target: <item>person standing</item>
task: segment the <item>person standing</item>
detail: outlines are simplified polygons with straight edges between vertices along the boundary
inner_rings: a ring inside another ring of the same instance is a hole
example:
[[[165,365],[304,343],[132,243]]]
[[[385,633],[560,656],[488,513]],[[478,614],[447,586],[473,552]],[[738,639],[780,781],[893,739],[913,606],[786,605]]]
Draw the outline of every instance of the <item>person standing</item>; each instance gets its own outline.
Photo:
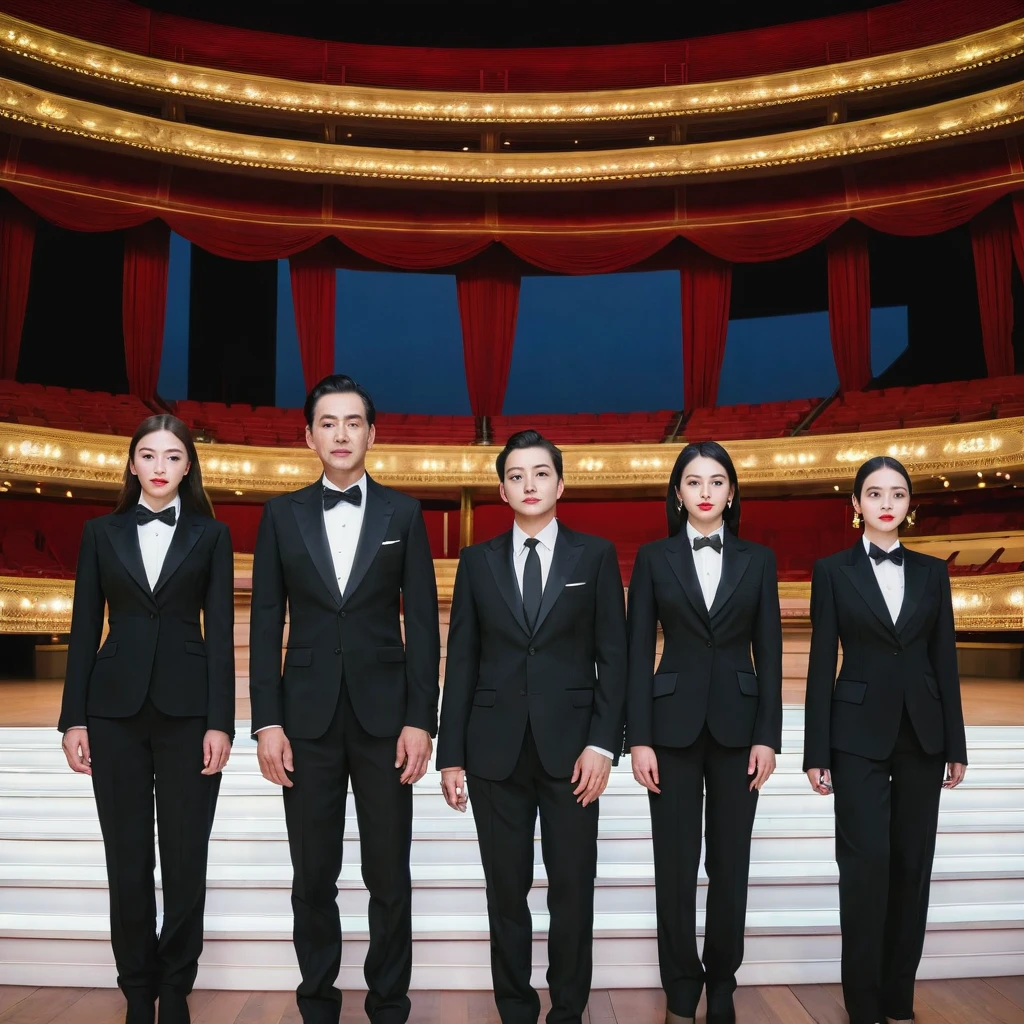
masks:
[[[629,672],[626,736],[635,779],[649,791],[655,866],[659,964],[668,1006],[667,1024],[692,1023],[703,987],[707,988],[707,1024],[731,1024],[735,1019],[733,996],[742,959],[752,829],[759,791],[774,771],[781,744],[782,633],[775,558],[772,550],[739,538],[740,498],[736,471],[727,451],[714,441],[687,445],[679,454],[670,477],[667,496],[669,537],[640,547],[629,586]],[[701,818],[705,792],[707,893],[703,966],[696,950],[696,894],[701,842]],[[664,652],[655,671],[657,624],[664,631]]]
[[[214,520],[193,441],[183,421],[163,413],[143,420],[131,439],[122,487],[113,513],[86,522],[79,554],[67,667],[58,728],[64,733],[63,749],[72,770],[91,776],[104,845],[110,894],[111,938],[119,984],[127,1000],[126,1024],[153,1024],[157,998],[160,1024],[188,1024],[187,996],[193,987],[202,946],[208,848],[223,766],[228,762],[234,731],[233,561],[229,528]],[[163,923],[157,934],[154,877],[154,795],[158,827],[163,899]],[[101,647],[105,605],[110,629]]]
[[[923,950],[941,790],[955,788],[964,778],[967,761],[950,584],[944,561],[902,547],[898,531],[908,517],[913,485],[905,468],[893,457],[872,457],[858,469],[853,488],[854,525],[865,530],[854,546],[815,563],[811,595],[812,634],[805,703],[804,769],[815,793],[834,794],[842,944],[842,983],[850,1024],[912,1021],[915,976]],[[836,676],[839,643],[843,650],[842,668]]]
[[[366,453],[375,441],[375,409],[370,395],[347,375],[332,375],[321,380],[305,399],[306,441],[322,461],[323,475],[309,487],[270,499],[264,507],[254,558],[250,641],[252,726],[262,775],[282,788],[293,875],[294,943],[302,980],[297,989],[297,1002],[304,1024],[338,1024],[342,993],[334,986],[340,967],[342,936],[336,897],[342,858],[347,790],[351,779],[359,828],[362,876],[369,892],[366,1015],[376,1024],[403,1024],[408,1018],[412,952],[410,857],[412,824],[412,786],[427,770],[437,723],[440,645],[436,580],[420,503],[378,483],[365,472]],[[282,670],[281,655],[286,608],[289,632]]]

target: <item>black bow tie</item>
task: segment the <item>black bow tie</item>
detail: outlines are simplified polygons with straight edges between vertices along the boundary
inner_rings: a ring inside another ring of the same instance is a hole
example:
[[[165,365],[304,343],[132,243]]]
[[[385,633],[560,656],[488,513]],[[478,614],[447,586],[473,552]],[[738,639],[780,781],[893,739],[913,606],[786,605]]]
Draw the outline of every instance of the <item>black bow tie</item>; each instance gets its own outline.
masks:
[[[362,502],[362,492],[357,484],[344,491],[327,487],[323,487],[323,507],[325,511],[333,509],[341,502],[346,502],[356,507],[360,506]]]
[[[717,533],[707,537],[700,537],[694,538],[692,545],[694,552],[706,547],[712,548],[716,553],[721,554],[723,546],[721,536]]]
[[[888,552],[884,551],[879,547],[871,542],[869,550],[869,556],[877,565],[886,560],[892,561],[895,565],[902,565],[904,560],[901,545],[898,545]]]
[[[137,504],[135,512],[138,526],[143,526],[155,521],[159,521],[169,526],[174,526],[176,521],[176,515],[174,506],[170,506],[159,512],[154,512],[141,504]]]

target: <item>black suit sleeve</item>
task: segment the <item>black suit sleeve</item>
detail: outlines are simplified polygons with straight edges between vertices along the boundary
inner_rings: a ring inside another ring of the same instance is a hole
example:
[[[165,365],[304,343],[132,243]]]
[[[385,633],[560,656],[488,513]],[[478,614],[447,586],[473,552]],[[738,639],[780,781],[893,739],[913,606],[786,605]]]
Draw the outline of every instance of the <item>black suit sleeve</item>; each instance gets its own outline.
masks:
[[[805,699],[804,771],[829,768],[831,751],[830,734],[831,701],[835,682],[839,643],[838,620],[829,570],[820,560],[815,565],[812,577],[810,609],[812,632]]]
[[[416,503],[409,527],[403,569],[402,591],[406,654],[407,699],[405,725],[427,730],[432,737],[437,734],[437,714],[439,695],[440,637],[436,578],[428,539],[420,505]]]
[[[72,620],[62,705],[58,728],[62,732],[70,728],[87,725],[86,709],[89,680],[95,663],[95,657],[102,633],[105,599],[100,580],[94,525],[91,521],[86,523],[83,532],[75,578]]]
[[[212,555],[210,573],[203,608],[204,633],[208,670],[208,699],[207,728],[223,731],[234,738],[235,677],[234,672],[234,586],[232,545],[229,531],[225,525],[220,530]]]
[[[966,739],[962,708],[960,684],[956,652],[955,629],[951,595],[951,587],[947,569],[943,564],[939,571],[940,609],[929,638],[929,657],[935,672],[942,700],[945,756],[948,762],[967,764]]]
[[[271,502],[264,506],[256,542],[254,558],[250,626],[250,692],[252,727],[253,733],[266,726],[284,724],[282,692],[282,648],[287,596]]]
[[[764,560],[761,592],[752,640],[752,652],[758,678],[759,702],[752,737],[752,744],[772,747],[777,753],[781,753],[782,725],[782,665],[783,643],[776,560],[774,553],[767,549]]]
[[[628,678],[626,716],[626,747],[653,745],[653,676],[657,637],[657,606],[647,552],[641,548],[637,554],[628,591]]]
[[[623,584],[614,546],[608,542],[599,564],[596,593],[594,630],[597,677],[588,743],[616,754],[621,750],[627,671],[627,640]]]
[[[460,558],[453,591],[447,649],[444,691],[442,700],[436,759],[436,768],[465,767],[466,734],[480,663],[480,630],[476,604],[472,589],[469,555],[464,551]]]

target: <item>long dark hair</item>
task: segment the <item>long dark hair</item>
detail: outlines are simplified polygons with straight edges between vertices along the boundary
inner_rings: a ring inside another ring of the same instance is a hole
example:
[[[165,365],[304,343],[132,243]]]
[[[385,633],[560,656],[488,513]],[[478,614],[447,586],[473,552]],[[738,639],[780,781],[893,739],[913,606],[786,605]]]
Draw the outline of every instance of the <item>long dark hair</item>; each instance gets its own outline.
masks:
[[[169,431],[183,444],[190,467],[179,487],[179,495],[183,512],[213,518],[214,510],[203,486],[201,469],[194,442],[185,423],[171,414],[158,414],[145,419],[137,428],[131,440],[121,488],[114,510],[115,514],[131,511],[139,501],[141,493],[141,484],[138,477],[131,472],[131,464],[134,460],[137,447],[142,438],[149,434],[161,431]]]
[[[684,510],[680,511],[677,506],[678,501],[677,494],[686,466],[696,458],[703,457],[716,461],[724,468],[733,491],[733,498],[731,506],[727,507],[723,515],[724,524],[734,536],[739,536],[740,512],[740,491],[735,467],[726,449],[715,441],[704,441],[686,445],[679,453],[670,476],[666,497],[666,504],[668,531],[669,536],[675,536],[683,526],[687,518]]]

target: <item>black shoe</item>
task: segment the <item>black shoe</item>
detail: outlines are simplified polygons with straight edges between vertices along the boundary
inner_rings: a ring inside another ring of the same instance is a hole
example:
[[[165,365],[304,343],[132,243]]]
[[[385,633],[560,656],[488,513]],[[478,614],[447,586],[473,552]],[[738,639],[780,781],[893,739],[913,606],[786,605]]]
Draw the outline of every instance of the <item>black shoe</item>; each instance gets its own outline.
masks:
[[[159,998],[159,1024],[190,1024],[191,1019],[186,996],[179,992],[168,989],[162,989]]]
[[[136,997],[128,1000],[125,1020],[125,1024],[155,1024],[155,1008],[154,1001]]]
[[[735,1024],[736,1016],[731,992],[719,995],[708,995],[707,1003],[706,1024]]]

